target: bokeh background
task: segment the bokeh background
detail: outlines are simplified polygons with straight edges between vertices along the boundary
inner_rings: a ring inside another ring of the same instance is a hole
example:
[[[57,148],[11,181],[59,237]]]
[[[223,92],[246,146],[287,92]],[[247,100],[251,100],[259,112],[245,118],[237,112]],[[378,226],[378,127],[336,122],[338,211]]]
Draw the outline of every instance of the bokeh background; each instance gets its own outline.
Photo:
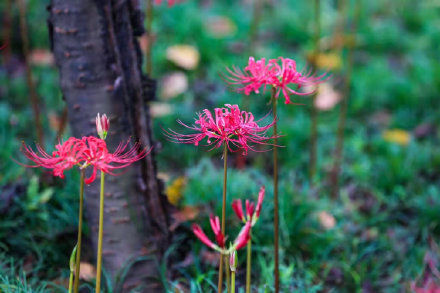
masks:
[[[294,98],[300,105],[279,105],[279,129],[283,135],[280,141],[281,168],[280,172],[281,281],[284,292],[410,292],[412,282],[423,288],[429,280],[437,282],[440,201],[439,187],[440,155],[439,143],[440,103],[440,0],[367,0],[348,1],[346,12],[338,11],[338,1],[321,0],[321,53],[317,63],[319,72],[329,72],[332,76],[319,90],[315,102],[318,113],[317,173],[314,182],[309,181],[310,117],[313,99],[309,97]],[[313,52],[316,20],[314,1],[263,0],[260,19],[252,41],[253,0],[187,0],[170,8],[164,5],[154,7],[153,77],[158,80],[157,99],[151,103],[159,173],[166,185],[166,194],[176,209],[173,228],[178,232],[167,256],[180,260],[168,266],[166,260],[160,263],[164,283],[170,289],[179,288],[196,292],[209,292],[216,284],[215,256],[194,238],[190,229],[191,222],[198,222],[209,231],[207,219],[210,213],[220,213],[219,201],[222,191],[221,152],[168,142],[161,129],[183,130],[175,120],[192,123],[196,112],[230,103],[247,107],[259,118],[270,112],[269,92],[245,97],[232,91],[221,77],[229,66],[246,66],[249,56],[275,58],[281,56],[296,59],[299,67],[310,66],[310,57]],[[15,288],[12,292],[60,292],[68,279],[68,261],[72,244],[76,240],[77,210],[77,174],[68,171],[65,180],[54,180],[42,170],[25,168],[14,161],[26,162],[20,151],[21,141],[32,144],[36,141],[35,126],[26,77],[18,8],[14,0],[10,11],[6,0],[0,3],[1,43],[9,42],[1,53],[0,76],[0,289]],[[272,230],[271,151],[249,155],[245,160],[238,152],[230,160],[229,198],[255,198],[260,185],[265,184],[268,191],[260,220],[254,230],[253,285],[261,292],[271,292],[273,284]],[[44,127],[45,146],[50,152],[58,136],[69,137],[59,79],[50,50],[46,18],[48,1],[29,0],[26,11],[30,51],[29,56]],[[339,195],[331,198],[329,175],[334,159],[337,127],[347,74],[347,48],[353,51],[353,59]],[[85,264],[93,271],[93,254],[85,248]],[[232,230],[240,228],[231,211],[227,220]],[[243,285],[245,268],[238,275],[238,286]],[[5,39],[5,28],[10,29],[10,40]],[[141,37],[141,45],[145,49],[146,37]],[[4,21],[9,15],[12,20],[10,26]],[[339,25],[345,16],[346,21],[341,30]],[[94,278],[91,272],[84,280]]]

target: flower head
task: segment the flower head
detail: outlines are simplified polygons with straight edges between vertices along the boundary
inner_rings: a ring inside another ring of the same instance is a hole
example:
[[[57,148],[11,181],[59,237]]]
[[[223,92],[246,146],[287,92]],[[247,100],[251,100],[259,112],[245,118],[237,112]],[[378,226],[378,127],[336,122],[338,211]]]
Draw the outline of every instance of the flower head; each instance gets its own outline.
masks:
[[[141,150],[139,143],[135,143],[133,147],[126,151],[130,141],[124,143],[120,143],[113,154],[108,151],[106,142],[102,139],[91,136],[83,137],[82,140],[87,147],[83,154],[87,166],[93,166],[93,171],[91,177],[85,179],[85,183],[89,184],[95,180],[96,176],[97,170],[113,175],[115,175],[112,170],[124,168],[141,159],[148,155],[151,150],[143,149]]]
[[[255,225],[260,215],[261,210],[263,201],[265,194],[265,188],[266,187],[262,186],[259,191],[258,200],[256,205],[248,200],[245,201],[246,217],[243,213],[242,205],[242,201],[239,199],[234,200],[232,203],[232,207],[235,213],[240,220],[246,223],[249,222],[251,223],[251,227]]]
[[[228,254],[232,251],[240,249],[246,245],[250,238],[250,230],[251,224],[250,222],[246,223],[241,230],[239,234],[232,244],[229,249],[225,249],[225,240],[226,238],[223,234],[220,229],[220,223],[218,217],[211,216],[210,221],[211,227],[216,237],[217,245],[209,239],[199,225],[193,223],[193,232],[197,237],[200,241],[209,247],[223,254]]]
[[[84,160],[83,154],[86,150],[86,145],[80,140],[72,137],[64,142],[61,142],[55,146],[55,151],[50,155],[39,146],[36,146],[37,152],[23,143],[22,147],[22,151],[27,158],[35,163],[35,165],[24,165],[27,167],[41,167],[49,169],[52,169],[53,175],[64,179],[64,171],[69,169],[76,165],[80,165]]]
[[[211,112],[206,109],[201,113],[199,113],[194,125],[189,126],[180,121],[177,121],[185,127],[196,132],[192,134],[181,134],[172,130],[166,131],[167,136],[176,142],[197,145],[206,138],[207,145],[217,148],[226,143],[229,150],[233,151],[240,148],[246,155],[249,149],[254,150],[253,144],[269,144],[268,141],[275,137],[266,136],[266,132],[273,126],[274,122],[264,126],[259,126],[252,113],[244,111],[240,111],[238,105],[234,105],[226,104],[224,108],[214,108],[214,117]]]
[[[106,115],[107,114],[103,114],[101,117],[99,113],[98,112],[96,119],[96,127],[98,135],[101,139],[105,139],[107,135],[109,128],[109,120]]]
[[[319,76],[314,75],[311,71],[306,72],[305,70],[297,71],[296,62],[292,59],[280,57],[277,59],[271,59],[266,63],[265,57],[257,61],[252,57],[250,57],[247,65],[243,71],[234,67],[233,70],[227,69],[229,76],[225,77],[229,84],[238,85],[237,91],[244,92],[247,96],[252,92],[258,93],[261,87],[271,86],[276,89],[276,99],[282,93],[285,99],[286,104],[292,103],[289,95],[310,95],[315,91],[303,92],[297,91],[304,86],[309,85],[315,85],[326,80],[326,73]]]

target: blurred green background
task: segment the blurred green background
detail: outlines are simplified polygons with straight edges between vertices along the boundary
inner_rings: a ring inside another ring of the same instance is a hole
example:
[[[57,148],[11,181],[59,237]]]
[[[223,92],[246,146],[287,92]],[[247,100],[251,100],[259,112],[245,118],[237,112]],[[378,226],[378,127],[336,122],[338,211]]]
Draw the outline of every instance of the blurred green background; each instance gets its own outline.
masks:
[[[439,193],[440,155],[438,134],[440,118],[440,0],[400,0],[348,1],[349,24],[343,27],[347,31],[354,22],[356,5],[360,5],[349,103],[339,199],[330,198],[329,174],[333,161],[342,85],[346,71],[346,49],[341,52],[334,47],[341,14],[337,9],[337,1],[321,0],[322,45],[324,49],[319,72],[330,71],[332,77],[317,98],[324,106],[319,107],[317,180],[312,188],[308,178],[311,99],[303,96],[293,100],[304,105],[279,105],[279,129],[284,136],[280,140],[281,168],[280,172],[281,220],[281,279],[283,292],[410,292],[410,282],[422,282],[422,277],[435,279],[432,267],[426,270],[430,260],[436,264],[438,255],[440,198]],[[248,105],[257,118],[270,112],[269,92],[244,98],[230,89],[220,77],[226,67],[246,65],[249,56],[275,58],[281,56],[296,59],[300,67],[304,67],[314,47],[313,39],[315,22],[314,1],[264,0],[255,43],[250,49],[250,31],[253,0],[198,1],[186,0],[173,7],[155,6],[153,28],[155,34],[153,76],[159,81],[158,98],[151,105],[155,137],[160,143],[157,153],[160,176],[166,183],[168,197],[177,207],[183,220],[174,244],[167,256],[184,260],[167,267],[162,263],[163,281],[169,289],[178,288],[198,292],[214,291],[216,267],[212,263],[212,254],[195,239],[190,230],[191,222],[197,222],[209,231],[207,218],[211,212],[220,213],[222,174],[220,152],[168,142],[161,128],[183,131],[175,119],[191,124],[197,111],[214,108],[226,103]],[[44,170],[23,168],[10,158],[25,162],[19,150],[22,141],[32,145],[35,141],[33,117],[25,76],[17,6],[13,4],[9,63],[1,59],[0,76],[0,288],[6,292],[60,292],[68,277],[68,258],[76,236],[77,215],[77,174],[69,171],[65,180],[40,180]],[[270,292],[273,288],[272,227],[271,152],[250,154],[244,166],[239,154],[232,155],[230,166],[229,198],[255,198],[260,185],[267,185],[267,195],[260,220],[254,230],[253,285],[258,292]],[[48,1],[29,0],[27,10],[33,74],[41,104],[47,150],[52,150],[62,119],[64,106],[57,72],[50,53],[46,21]],[[242,291],[245,271],[243,252],[237,282]],[[238,231],[239,224],[230,211],[228,223]],[[0,14],[4,21],[6,1],[1,1]],[[93,260],[90,252],[84,256],[92,264]],[[62,136],[68,138],[69,129]]]

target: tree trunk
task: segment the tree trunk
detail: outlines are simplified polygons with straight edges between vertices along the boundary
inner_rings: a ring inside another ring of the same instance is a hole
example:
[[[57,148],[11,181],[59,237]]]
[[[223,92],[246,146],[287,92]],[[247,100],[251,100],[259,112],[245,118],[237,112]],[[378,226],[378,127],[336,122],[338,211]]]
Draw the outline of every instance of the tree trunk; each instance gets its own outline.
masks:
[[[110,131],[107,139],[110,151],[114,150],[118,143],[132,137],[147,147],[152,147],[149,111],[146,102],[154,98],[154,82],[143,75],[141,71],[142,57],[136,37],[143,33],[141,14],[136,0],[52,0],[50,7],[49,30],[56,62],[60,73],[60,82],[67,105],[69,120],[74,136],[95,135],[94,119],[97,113],[106,113],[110,119]],[[153,152],[139,163],[128,168],[119,176],[106,176],[103,255],[105,272],[112,277],[115,292],[127,292],[137,286],[143,286],[142,292],[162,292],[158,280],[157,264],[154,259],[158,260],[169,242],[167,203],[156,175],[156,166]],[[90,234],[96,253],[98,218],[99,194],[99,179],[86,188],[85,193],[86,213],[90,227]],[[121,280],[121,271],[130,268],[127,278]],[[132,267],[126,265],[136,262]]]

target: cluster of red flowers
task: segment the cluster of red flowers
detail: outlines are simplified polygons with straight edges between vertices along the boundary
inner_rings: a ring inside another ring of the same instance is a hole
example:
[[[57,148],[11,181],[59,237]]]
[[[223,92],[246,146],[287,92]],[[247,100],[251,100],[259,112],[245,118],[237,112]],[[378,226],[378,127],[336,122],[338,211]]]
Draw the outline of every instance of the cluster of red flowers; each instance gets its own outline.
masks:
[[[255,205],[254,203],[247,200],[245,202],[246,216],[244,213],[241,199],[237,199],[233,201],[232,206],[232,208],[239,219],[245,223],[250,222],[252,227],[253,226],[254,226],[258,219],[260,215],[262,205],[265,195],[265,188],[263,185],[260,189],[256,206]]]
[[[250,239],[251,222],[247,222],[242,228],[240,232],[229,249],[225,249],[225,235],[221,232],[220,227],[220,222],[218,217],[211,215],[210,220],[211,227],[216,239],[217,244],[216,244],[210,240],[199,225],[193,223],[193,230],[194,234],[198,237],[200,241],[209,247],[223,254],[228,254],[232,251],[238,250],[244,247]]]
[[[265,58],[256,61],[253,57],[250,57],[247,66],[242,70],[238,68],[228,69],[229,76],[225,77],[230,84],[238,85],[237,91],[242,92],[248,95],[252,92],[259,93],[260,87],[273,86],[276,90],[276,97],[278,98],[281,92],[284,95],[286,105],[292,103],[290,99],[290,94],[301,95],[310,95],[314,91],[302,92],[297,91],[302,87],[316,84],[322,82],[326,79],[326,73],[318,76],[314,75],[311,71],[307,72],[304,70],[298,72],[296,62],[292,59],[280,57],[277,59],[270,59],[267,63]],[[293,85],[296,89],[292,88]]]
[[[130,149],[124,153],[129,145],[129,141],[120,144],[114,153],[109,152],[106,143],[104,139],[91,136],[80,139],[72,137],[67,140],[56,145],[52,155],[49,154],[39,146],[37,146],[38,153],[23,143],[22,151],[29,160],[33,161],[36,165],[31,165],[26,167],[43,167],[48,169],[52,169],[53,175],[64,179],[64,171],[76,166],[82,169],[92,166],[93,171],[90,177],[85,179],[86,184],[92,183],[96,178],[96,174],[98,170],[109,174],[114,175],[113,170],[123,168],[145,157],[150,152],[145,149],[141,149],[139,144],[137,143]],[[97,130],[99,135],[104,138],[103,133],[107,133],[109,125],[107,117],[105,115],[101,118],[97,119]]]
[[[252,144],[265,144],[274,137],[266,136],[267,130],[273,126],[274,122],[264,126],[259,126],[255,120],[252,112],[241,111],[237,105],[226,104],[224,108],[214,108],[214,117],[208,109],[206,109],[199,113],[194,125],[189,126],[180,121],[179,123],[189,129],[196,131],[196,133],[190,134],[181,134],[171,130],[166,134],[174,141],[180,143],[184,143],[197,145],[207,137],[207,145],[217,148],[225,144],[231,152],[235,149],[242,149],[245,155],[249,149],[254,150]]]

